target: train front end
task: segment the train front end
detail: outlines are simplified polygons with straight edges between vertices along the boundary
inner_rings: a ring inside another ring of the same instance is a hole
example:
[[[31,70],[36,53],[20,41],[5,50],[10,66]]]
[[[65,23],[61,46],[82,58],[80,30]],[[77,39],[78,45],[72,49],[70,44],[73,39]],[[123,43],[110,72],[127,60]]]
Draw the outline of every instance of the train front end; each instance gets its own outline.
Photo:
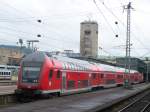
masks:
[[[40,94],[41,87],[41,83],[40,83],[43,70],[44,65],[46,60],[46,55],[43,53],[39,52],[35,52],[35,53],[30,54],[23,59],[21,63],[19,72],[18,76],[18,80],[17,89],[16,88],[15,93],[19,98],[22,97],[32,97],[36,95]]]

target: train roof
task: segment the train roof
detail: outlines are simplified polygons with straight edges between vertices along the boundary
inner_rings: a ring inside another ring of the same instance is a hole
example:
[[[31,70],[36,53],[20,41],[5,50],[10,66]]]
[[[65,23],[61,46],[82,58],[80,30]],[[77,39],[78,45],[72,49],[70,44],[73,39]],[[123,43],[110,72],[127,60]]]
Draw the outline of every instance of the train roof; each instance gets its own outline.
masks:
[[[90,69],[90,67],[94,65],[98,67],[100,71],[101,70],[104,71],[119,72],[126,72],[126,69],[125,68],[113,66],[105,64],[92,62],[93,61],[88,61],[77,59],[71,58],[64,56],[56,55],[54,55],[52,56],[63,62],[75,63],[85,66]],[[134,70],[130,70],[130,73],[136,73],[139,71]]]
[[[87,70],[91,70],[91,64],[87,61],[77,59],[71,58],[64,56],[54,55],[49,58],[51,59],[55,59],[59,61],[63,64],[68,64],[68,66],[72,64],[85,68]],[[78,69],[80,69],[79,67]]]
[[[69,68],[75,68],[75,67],[79,69],[80,70],[87,70],[102,71],[106,71],[110,72],[108,71],[115,72],[125,72],[125,68],[118,67],[105,64],[92,62],[93,61],[87,61],[78,59],[70,58],[66,56],[55,55],[51,55],[47,53],[41,52],[35,52],[31,54],[30,54],[23,59],[23,61],[29,62],[27,61],[39,60],[37,61],[43,62],[46,56],[50,58],[49,59],[53,60],[57,60],[58,61],[63,65],[72,66]],[[135,73],[138,71],[134,70],[130,70],[130,73]]]
[[[89,70],[94,70],[92,69],[99,71],[100,70],[104,71],[119,72],[125,72],[126,71],[125,68],[118,67],[105,64],[92,62],[90,61],[81,60],[67,57],[66,56],[54,55],[52,56],[51,55],[51,59],[53,57],[54,58],[64,63],[72,63],[81,65],[89,69]],[[134,73],[139,71],[134,70],[130,70],[130,73]],[[94,68],[91,69],[91,66],[99,67],[94,69]]]

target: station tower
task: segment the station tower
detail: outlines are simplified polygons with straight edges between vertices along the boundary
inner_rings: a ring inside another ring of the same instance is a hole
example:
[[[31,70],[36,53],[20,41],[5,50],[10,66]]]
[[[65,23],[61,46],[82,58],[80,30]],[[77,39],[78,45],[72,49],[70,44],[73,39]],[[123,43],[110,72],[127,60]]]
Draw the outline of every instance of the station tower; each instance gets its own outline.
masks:
[[[98,51],[98,23],[94,21],[83,21],[85,22],[81,22],[80,27],[80,52],[81,56],[90,57],[97,57]]]

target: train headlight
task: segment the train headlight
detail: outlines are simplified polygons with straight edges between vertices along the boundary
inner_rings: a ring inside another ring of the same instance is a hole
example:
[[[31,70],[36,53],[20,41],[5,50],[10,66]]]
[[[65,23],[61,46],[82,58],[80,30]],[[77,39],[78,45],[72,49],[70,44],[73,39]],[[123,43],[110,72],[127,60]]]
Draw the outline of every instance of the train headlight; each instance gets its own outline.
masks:
[[[36,83],[39,81],[37,80],[32,81]]]

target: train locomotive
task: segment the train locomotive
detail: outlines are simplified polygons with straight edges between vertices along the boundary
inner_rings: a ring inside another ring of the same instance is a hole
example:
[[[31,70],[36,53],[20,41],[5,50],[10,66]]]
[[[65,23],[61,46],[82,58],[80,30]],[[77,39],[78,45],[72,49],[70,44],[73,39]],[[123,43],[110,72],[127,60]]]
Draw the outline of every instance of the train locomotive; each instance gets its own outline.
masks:
[[[124,84],[124,80],[126,79],[130,80],[131,83],[139,83],[143,81],[143,74],[140,73],[134,70],[131,70],[130,73],[125,73],[125,69],[124,68],[116,67],[99,63],[96,63],[77,59],[69,58],[64,56],[54,55],[47,55],[46,53],[40,52],[35,52],[31,54],[30,54],[23,59],[20,66],[18,77],[18,81],[17,88],[15,91],[16,95],[21,96],[21,97],[28,94],[28,95],[32,96],[41,95],[59,95],[70,94],[79,92],[84,91],[88,91],[102,87],[106,88],[108,87],[112,87],[119,86]]]

